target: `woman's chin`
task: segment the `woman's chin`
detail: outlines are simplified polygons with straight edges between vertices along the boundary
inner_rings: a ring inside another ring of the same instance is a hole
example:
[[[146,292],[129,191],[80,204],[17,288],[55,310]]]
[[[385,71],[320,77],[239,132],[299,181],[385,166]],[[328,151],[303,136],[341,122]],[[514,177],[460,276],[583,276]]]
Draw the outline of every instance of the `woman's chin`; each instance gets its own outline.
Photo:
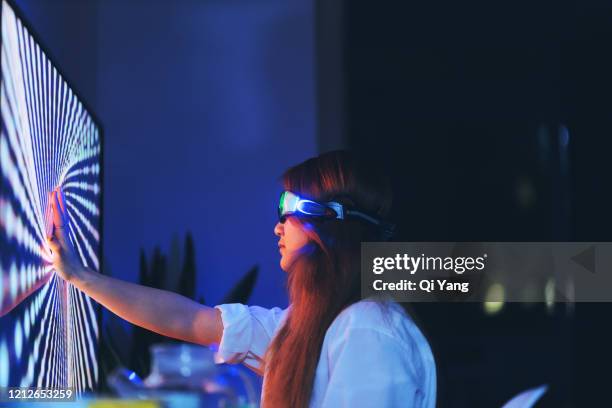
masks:
[[[285,255],[281,256],[280,262],[280,266],[283,271],[287,273],[291,270],[296,260],[296,256],[290,256],[293,254],[283,254]]]
[[[288,272],[289,268],[290,265],[287,264],[287,260],[286,262],[283,258],[281,258],[280,263],[280,267],[284,272]]]

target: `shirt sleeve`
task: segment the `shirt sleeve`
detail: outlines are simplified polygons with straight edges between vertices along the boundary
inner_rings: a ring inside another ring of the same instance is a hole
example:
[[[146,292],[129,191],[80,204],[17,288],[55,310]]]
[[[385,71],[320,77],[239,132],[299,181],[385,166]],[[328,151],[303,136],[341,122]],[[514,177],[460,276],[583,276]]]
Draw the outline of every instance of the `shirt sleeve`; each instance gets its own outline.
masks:
[[[243,363],[247,366],[257,371],[262,367],[263,357],[271,341],[284,318],[286,311],[277,307],[270,309],[257,306],[248,306],[241,304],[223,304],[214,307],[220,310],[223,327],[223,333],[219,348],[215,356],[215,363]]]
[[[397,339],[386,333],[367,328],[353,328],[344,333],[334,344],[330,344],[328,355],[329,382],[323,397],[322,407],[423,407],[426,391],[420,383],[419,378],[423,378],[418,355],[415,355],[415,349],[402,343]]]

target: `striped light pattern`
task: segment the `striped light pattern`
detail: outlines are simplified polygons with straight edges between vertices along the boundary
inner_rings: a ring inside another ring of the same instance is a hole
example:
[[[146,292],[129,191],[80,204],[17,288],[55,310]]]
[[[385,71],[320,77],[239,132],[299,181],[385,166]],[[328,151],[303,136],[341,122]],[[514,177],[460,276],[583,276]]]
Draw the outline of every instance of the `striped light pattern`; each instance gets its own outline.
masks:
[[[98,376],[97,353],[98,329],[94,305],[90,299],[55,273],[45,238],[50,227],[49,194],[57,185],[63,188],[70,225],[68,233],[84,265],[99,270],[100,182],[100,158],[101,150],[99,130],[90,115],[7,2],[3,0],[1,20],[1,97],[0,170],[0,386],[59,387],[72,387],[79,391],[95,388]]]

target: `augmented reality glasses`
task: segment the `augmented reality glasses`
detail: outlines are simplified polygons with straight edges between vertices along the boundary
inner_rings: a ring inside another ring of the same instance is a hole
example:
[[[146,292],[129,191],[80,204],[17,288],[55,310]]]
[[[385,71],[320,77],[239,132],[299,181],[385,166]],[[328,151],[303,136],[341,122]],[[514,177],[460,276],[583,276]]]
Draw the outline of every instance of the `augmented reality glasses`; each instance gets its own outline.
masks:
[[[393,224],[389,224],[368,215],[362,212],[346,208],[342,204],[333,201],[331,202],[321,203],[307,199],[302,198],[290,191],[285,191],[281,194],[278,209],[279,222],[284,223],[287,216],[292,215],[317,217],[342,220],[349,216],[360,218],[381,228],[383,233],[383,238],[387,239],[393,234],[395,227]]]

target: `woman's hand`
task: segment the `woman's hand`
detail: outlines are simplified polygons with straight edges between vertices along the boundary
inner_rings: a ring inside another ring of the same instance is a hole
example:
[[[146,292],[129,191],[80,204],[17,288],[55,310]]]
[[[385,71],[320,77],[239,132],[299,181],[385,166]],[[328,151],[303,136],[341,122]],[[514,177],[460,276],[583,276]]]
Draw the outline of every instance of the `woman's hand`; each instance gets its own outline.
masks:
[[[63,193],[58,186],[51,194],[51,202],[53,225],[51,237],[47,237],[48,244],[52,251],[53,265],[60,276],[65,280],[69,282],[80,275],[83,272],[84,268],[72,244],[68,235],[69,222]]]

